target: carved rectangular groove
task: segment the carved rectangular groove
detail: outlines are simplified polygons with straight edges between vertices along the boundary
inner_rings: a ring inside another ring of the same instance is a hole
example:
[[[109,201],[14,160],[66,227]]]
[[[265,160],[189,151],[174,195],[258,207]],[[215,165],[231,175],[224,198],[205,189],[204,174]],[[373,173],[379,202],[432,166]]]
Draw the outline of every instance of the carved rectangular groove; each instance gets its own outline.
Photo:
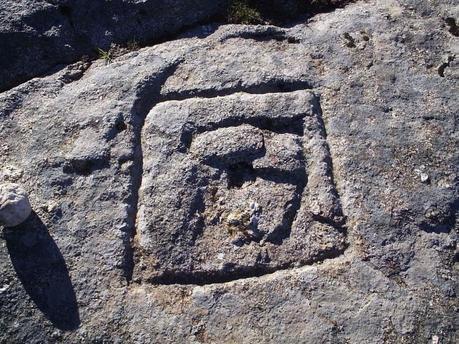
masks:
[[[154,283],[207,284],[263,275],[279,270],[313,263],[324,258],[335,257],[344,251],[346,242],[340,205],[331,174],[331,162],[317,98],[311,91],[295,91],[290,93],[252,94],[242,93],[212,98],[196,98],[177,101],[166,101],[155,106],[148,115],[142,133],[143,157],[143,178],[140,190],[137,226],[138,263],[135,272],[143,279]]]

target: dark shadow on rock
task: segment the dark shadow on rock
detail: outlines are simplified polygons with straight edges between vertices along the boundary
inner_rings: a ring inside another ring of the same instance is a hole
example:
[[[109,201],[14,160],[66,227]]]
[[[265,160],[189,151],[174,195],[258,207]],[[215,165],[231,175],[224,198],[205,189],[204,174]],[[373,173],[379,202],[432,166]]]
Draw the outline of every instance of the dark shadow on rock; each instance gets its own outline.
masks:
[[[421,222],[419,226],[421,230],[430,233],[448,233],[455,227],[457,223],[457,219],[459,215],[459,198],[456,199],[447,205],[443,210],[440,206],[438,209],[428,221]]]
[[[36,214],[32,214],[23,224],[16,227],[5,229],[5,236],[10,257],[14,268],[27,293],[37,306],[54,326],[62,330],[75,330],[80,324],[79,313],[75,294],[64,259],[59,249],[50,235],[45,225]]]

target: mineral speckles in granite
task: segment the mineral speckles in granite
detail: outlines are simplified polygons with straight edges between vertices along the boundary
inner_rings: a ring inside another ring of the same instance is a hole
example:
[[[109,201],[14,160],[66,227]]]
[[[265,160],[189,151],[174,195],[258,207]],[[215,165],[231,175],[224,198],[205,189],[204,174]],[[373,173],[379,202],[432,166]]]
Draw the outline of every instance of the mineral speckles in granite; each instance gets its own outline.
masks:
[[[341,254],[345,248],[345,233],[342,228],[343,217],[331,173],[330,159],[317,97],[311,91],[296,91],[288,93],[254,94],[238,93],[222,97],[185,99],[180,101],[167,101],[157,104],[148,114],[142,134],[143,158],[143,178],[140,192],[137,222],[137,265],[134,273],[153,283],[192,283],[203,284],[229,281],[245,277],[258,276],[278,270],[300,266]]]

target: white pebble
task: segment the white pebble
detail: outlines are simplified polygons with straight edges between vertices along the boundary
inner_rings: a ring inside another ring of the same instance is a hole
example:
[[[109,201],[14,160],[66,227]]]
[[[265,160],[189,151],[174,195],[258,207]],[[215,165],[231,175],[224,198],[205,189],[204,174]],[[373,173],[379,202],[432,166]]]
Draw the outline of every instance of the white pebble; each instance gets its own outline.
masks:
[[[31,207],[27,193],[20,185],[13,183],[0,184],[0,225],[7,227],[13,227],[19,225],[27,219],[31,213]]]
[[[421,173],[420,176],[421,182],[424,183],[428,182],[429,180],[429,175],[426,173]]]

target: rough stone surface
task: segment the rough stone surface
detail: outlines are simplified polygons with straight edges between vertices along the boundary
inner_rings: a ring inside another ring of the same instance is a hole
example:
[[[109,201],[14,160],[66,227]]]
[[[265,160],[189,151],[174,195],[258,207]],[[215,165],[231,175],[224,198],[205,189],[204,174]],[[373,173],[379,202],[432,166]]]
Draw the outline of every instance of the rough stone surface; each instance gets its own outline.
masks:
[[[12,183],[0,184],[0,225],[7,227],[13,227],[19,225],[27,219],[31,213],[31,206],[29,202],[27,192],[19,185]]]
[[[183,37],[126,54],[109,64],[97,60],[76,78],[74,64],[45,77],[32,79],[0,94],[0,174],[5,181],[18,183],[29,191],[34,213],[16,229],[0,232],[0,343],[153,343],[457,343],[457,236],[459,199],[458,168],[459,164],[457,35],[451,18],[457,23],[458,7],[454,1],[364,0],[286,27],[230,25],[196,27]]]
[[[4,90],[33,77],[46,73],[73,62],[85,55],[93,55],[97,53],[97,48],[108,50],[113,43],[120,43],[125,45],[142,43],[162,39],[168,35],[172,35],[185,28],[223,12],[226,7],[227,0],[186,1],[182,0],[96,0],[5,0],[0,3],[0,70],[0,90]],[[81,63],[70,78],[79,78],[87,67]]]

